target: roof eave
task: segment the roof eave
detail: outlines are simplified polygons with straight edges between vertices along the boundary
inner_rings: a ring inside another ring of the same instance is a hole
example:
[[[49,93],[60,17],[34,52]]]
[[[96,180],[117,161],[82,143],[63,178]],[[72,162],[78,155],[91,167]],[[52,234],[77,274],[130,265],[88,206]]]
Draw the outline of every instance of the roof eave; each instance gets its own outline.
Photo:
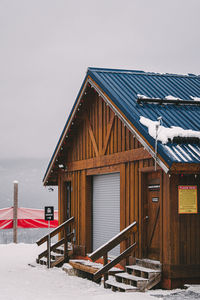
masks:
[[[51,158],[44,176],[43,180],[43,184],[44,186],[48,185],[48,178],[51,172],[56,159],[61,147],[62,147],[63,142],[66,135],[70,126],[71,126],[72,121],[77,108],[79,106],[82,96],[85,91],[88,81],[88,74],[86,74],[85,78],[81,87],[78,94],[74,104],[72,108],[69,116],[63,130],[61,134],[58,142]]]

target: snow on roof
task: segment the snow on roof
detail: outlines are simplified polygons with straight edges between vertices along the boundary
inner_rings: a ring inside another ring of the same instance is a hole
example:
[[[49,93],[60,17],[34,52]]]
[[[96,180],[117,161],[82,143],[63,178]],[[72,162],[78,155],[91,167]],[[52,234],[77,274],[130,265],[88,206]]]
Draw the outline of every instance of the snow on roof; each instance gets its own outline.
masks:
[[[149,97],[141,94],[137,94],[137,97],[141,99],[149,99]]]
[[[167,127],[161,125],[159,126],[158,131],[158,133],[157,140],[163,143],[164,144],[168,143],[169,141],[173,141],[174,137],[180,137],[189,138],[187,137],[194,138],[199,138],[200,140],[200,131],[196,131],[189,129],[186,130],[180,127],[175,126]],[[156,139],[156,126],[160,125],[158,124],[160,123],[157,121],[153,121],[149,119],[142,116],[140,116],[140,123],[147,127],[149,135]]]
[[[165,96],[165,99],[170,100],[183,100],[180,98],[178,98],[171,95],[167,95],[169,96]]]
[[[200,97],[196,97],[190,96],[192,100],[193,99],[195,101],[200,101]]]

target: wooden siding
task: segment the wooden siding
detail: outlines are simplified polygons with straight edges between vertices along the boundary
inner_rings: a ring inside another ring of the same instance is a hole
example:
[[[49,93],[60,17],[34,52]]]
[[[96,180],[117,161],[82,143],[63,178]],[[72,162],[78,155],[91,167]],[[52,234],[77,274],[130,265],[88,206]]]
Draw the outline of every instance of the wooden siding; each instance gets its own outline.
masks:
[[[133,149],[141,148],[142,146],[136,139],[111,110],[107,104],[97,95],[99,94],[93,92],[89,94],[81,105],[82,107],[77,116],[77,121],[73,125],[69,136],[66,145],[67,152],[66,150],[67,161],[70,162],[83,160],[100,156],[112,154]]]
[[[171,265],[168,271],[171,278],[181,278],[192,277],[200,278],[200,214],[178,214],[178,185],[197,185],[198,189],[198,203],[200,203],[200,188],[199,183],[200,175],[191,174],[187,174],[177,175],[173,174],[170,179],[171,184],[170,199],[171,223],[170,229],[171,239]],[[198,209],[199,212],[199,206]]]
[[[120,172],[120,206],[121,210],[120,229],[124,228],[134,221],[139,221],[139,168],[149,167],[153,166],[154,161],[149,154],[123,124],[121,120],[115,115],[109,107],[92,89],[84,98],[84,102],[82,102],[79,112],[66,140],[65,148],[62,153],[62,160],[67,166],[67,172],[60,171],[58,183],[59,187],[59,207],[62,211],[64,208],[63,202],[65,201],[65,191],[63,187],[65,181],[71,181],[71,214],[75,217],[76,223],[76,242],[80,247],[83,254],[91,251],[92,221],[91,207],[92,203],[92,175],[116,172]],[[64,216],[65,212],[60,212],[59,218],[60,222],[64,220]],[[139,241],[139,235],[136,235],[136,241]],[[139,248],[137,248],[137,256],[139,256]],[[123,251],[124,245],[121,248]]]
[[[59,221],[62,222],[65,218],[65,207],[64,202],[66,198],[66,192],[64,186],[66,181],[71,181],[71,215],[75,216],[76,230],[76,243],[79,247],[81,254],[85,255],[92,250],[92,176],[96,174],[103,174],[116,172],[120,172],[120,226],[121,230],[136,220],[138,224],[138,232],[135,236],[135,240],[138,245],[135,255],[140,258],[144,256],[144,227],[143,222],[145,216],[143,204],[145,195],[146,177],[145,173],[154,171],[154,161],[149,154],[123,124],[121,120],[118,118],[93,89],[89,89],[82,102],[77,113],[75,120],[66,138],[66,142],[60,155],[60,160],[68,169],[64,171],[60,170],[58,176],[59,216]],[[200,279],[200,214],[194,215],[178,215],[178,195],[177,188],[178,184],[199,182],[200,177],[187,177],[182,178],[178,175],[174,174],[170,176],[166,174],[158,167],[160,174],[160,260],[163,265],[163,274],[164,278],[170,279],[193,277]],[[122,244],[121,250],[124,250],[125,244]]]

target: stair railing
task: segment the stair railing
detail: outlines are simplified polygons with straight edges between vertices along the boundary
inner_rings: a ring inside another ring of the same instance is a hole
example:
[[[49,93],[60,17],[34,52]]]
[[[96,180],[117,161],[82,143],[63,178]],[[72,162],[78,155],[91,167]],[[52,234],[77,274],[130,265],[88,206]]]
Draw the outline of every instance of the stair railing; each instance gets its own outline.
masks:
[[[72,224],[74,223],[74,217],[71,217],[53,230],[51,232],[44,236],[35,243],[39,246],[46,242],[47,242],[47,249],[38,255],[38,260],[39,260],[43,257],[47,257],[47,267],[50,268],[56,265],[56,263],[59,263],[68,261],[68,241],[69,243],[72,239],[75,239],[75,230],[69,233],[68,227]],[[51,251],[53,251],[59,247],[59,246],[64,245],[64,255],[60,260],[55,263],[51,263]],[[60,233],[63,232],[63,238],[58,241],[58,242],[51,246],[51,238]]]
[[[94,280],[98,279],[102,276],[104,276],[104,287],[105,285],[105,281],[108,280],[108,271],[113,267],[124,259],[131,255],[131,254],[136,246],[136,242],[135,242],[129,246],[118,256],[109,262],[108,261],[108,252],[110,251],[123,241],[128,239],[129,238],[131,234],[135,234],[137,231],[137,224],[138,223],[134,222],[124,229],[118,234],[112,238],[106,243],[90,254],[88,256],[92,261],[96,261],[98,259],[103,256],[103,267],[94,274]]]

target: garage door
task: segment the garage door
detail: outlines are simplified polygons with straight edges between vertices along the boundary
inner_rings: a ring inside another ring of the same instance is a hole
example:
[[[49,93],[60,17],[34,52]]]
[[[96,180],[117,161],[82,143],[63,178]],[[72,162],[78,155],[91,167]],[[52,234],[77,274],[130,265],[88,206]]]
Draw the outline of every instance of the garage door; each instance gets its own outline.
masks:
[[[100,175],[93,176],[93,251],[97,249],[97,248],[101,246],[111,238],[120,232],[120,173],[114,173],[110,174]],[[112,250],[109,254],[114,255],[118,255],[120,252],[120,247],[118,246]]]

